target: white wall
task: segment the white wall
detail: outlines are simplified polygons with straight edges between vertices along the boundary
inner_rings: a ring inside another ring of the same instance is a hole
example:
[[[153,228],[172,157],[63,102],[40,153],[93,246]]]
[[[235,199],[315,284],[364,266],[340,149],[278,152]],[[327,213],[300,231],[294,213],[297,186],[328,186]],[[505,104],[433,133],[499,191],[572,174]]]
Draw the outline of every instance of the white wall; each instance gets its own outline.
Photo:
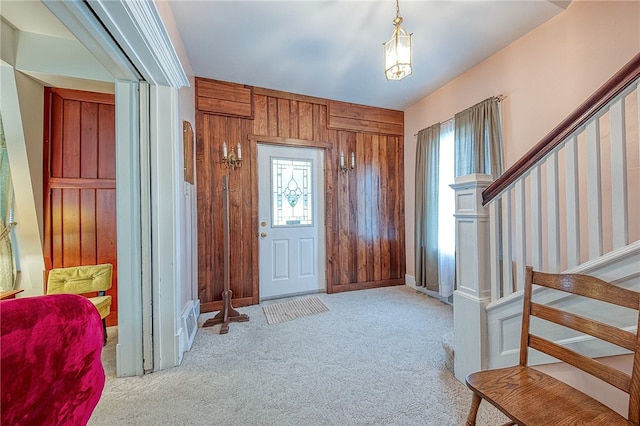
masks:
[[[2,46],[1,55],[7,69],[3,69],[3,83],[15,86],[15,99],[7,99],[13,92],[4,89],[3,117],[13,117],[5,123],[10,161],[16,204],[16,231],[18,260],[21,270],[17,287],[25,290],[18,297],[39,295],[44,293],[44,265],[43,254],[44,222],[43,166],[44,85],[113,93],[113,83],[104,80],[112,80],[107,70],[98,63],[78,41],[21,32],[13,28],[2,19],[0,23],[2,34]],[[19,108],[5,107],[10,100]]]
[[[182,214],[180,226],[178,247],[181,265],[179,281],[180,285],[177,310],[180,316],[177,320],[180,327],[184,327],[182,317],[186,316],[189,310],[195,310],[197,316],[199,312],[199,303],[197,287],[197,198],[195,180],[193,184],[183,181],[180,201]],[[181,88],[178,92],[178,125],[181,130],[183,121],[190,122],[195,135],[195,78],[185,49],[168,2],[157,2],[156,6],[175,50],[189,80],[189,86]],[[188,349],[188,337],[184,328],[180,330],[180,359],[184,350]],[[192,160],[195,171],[195,142],[192,150],[194,154]],[[183,147],[184,140],[180,140],[180,152],[184,152]],[[182,170],[185,166],[185,158],[180,158]]]
[[[42,249],[42,188],[42,86],[19,75],[10,64],[3,61],[1,79],[1,111],[15,196],[15,220],[18,224],[15,229],[20,274],[15,287],[25,291],[19,296],[30,296],[43,294],[43,283],[44,261]],[[33,165],[39,158],[41,166],[34,169]]]
[[[415,272],[414,236],[415,206],[415,167],[416,133],[421,129],[453,117],[455,113],[489,97],[502,94],[508,97],[503,102],[503,126],[505,169],[510,166],[540,140],[634,56],[640,51],[640,3],[621,1],[579,1],[573,1],[565,11],[500,51],[409,108],[405,112],[405,199],[407,274],[413,276]]]

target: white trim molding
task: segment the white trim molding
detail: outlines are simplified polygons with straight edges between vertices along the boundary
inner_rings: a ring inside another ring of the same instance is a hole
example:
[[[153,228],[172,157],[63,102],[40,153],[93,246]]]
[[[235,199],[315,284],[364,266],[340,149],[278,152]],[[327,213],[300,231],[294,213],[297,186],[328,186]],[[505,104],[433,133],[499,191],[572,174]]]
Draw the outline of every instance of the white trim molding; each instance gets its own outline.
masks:
[[[53,13],[117,80],[123,80],[138,81],[141,76],[111,36],[99,22],[98,23],[86,2],[51,0],[42,0],[45,6]]]
[[[118,277],[118,343],[116,347],[117,377],[142,375],[144,354],[142,345],[143,327],[141,311],[142,301],[142,279],[143,275],[142,264],[144,250],[142,238],[143,227],[141,212],[140,190],[141,186],[140,161],[140,136],[139,119],[140,115],[139,92],[139,83],[125,80],[116,82],[116,123],[120,123],[116,127],[116,189]]]
[[[104,24],[107,29],[142,75],[145,80],[155,85],[178,88],[189,86],[188,78],[167,33],[154,1],[100,0],[88,1],[90,7]]]

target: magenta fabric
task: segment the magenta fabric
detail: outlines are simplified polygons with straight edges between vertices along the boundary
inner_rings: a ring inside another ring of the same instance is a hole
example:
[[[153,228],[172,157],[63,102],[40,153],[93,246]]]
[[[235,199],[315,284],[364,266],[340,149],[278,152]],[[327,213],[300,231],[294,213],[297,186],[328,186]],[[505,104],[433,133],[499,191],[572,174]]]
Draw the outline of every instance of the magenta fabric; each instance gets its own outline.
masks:
[[[101,360],[103,344],[103,332],[101,319],[94,305],[85,297],[67,294],[60,294],[0,301],[0,371],[1,388],[0,424],[5,425],[86,425],[101,396],[105,381],[105,375]]]

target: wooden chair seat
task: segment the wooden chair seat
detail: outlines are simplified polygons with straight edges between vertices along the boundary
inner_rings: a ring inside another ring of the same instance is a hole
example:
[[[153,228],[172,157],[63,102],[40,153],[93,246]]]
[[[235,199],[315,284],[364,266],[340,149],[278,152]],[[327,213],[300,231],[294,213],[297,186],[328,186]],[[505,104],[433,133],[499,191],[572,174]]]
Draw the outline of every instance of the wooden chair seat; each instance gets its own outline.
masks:
[[[563,425],[591,425],[595,426],[632,425],[632,423],[616,412],[582,392],[552,377],[533,368],[519,366],[476,372],[467,376],[467,385],[476,393],[499,409],[516,423],[524,425],[558,426]]]

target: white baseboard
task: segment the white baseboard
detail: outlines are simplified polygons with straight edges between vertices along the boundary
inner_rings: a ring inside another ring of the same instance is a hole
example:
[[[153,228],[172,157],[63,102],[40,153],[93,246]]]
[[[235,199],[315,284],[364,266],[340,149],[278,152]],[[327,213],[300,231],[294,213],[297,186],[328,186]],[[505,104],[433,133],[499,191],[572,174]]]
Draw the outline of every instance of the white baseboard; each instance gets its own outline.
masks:
[[[407,274],[405,274],[405,285],[413,289],[417,289],[416,285],[415,276]]]
[[[453,296],[447,298],[443,297],[438,293],[416,285],[415,277],[411,275],[405,273],[405,285],[410,288],[419,292],[423,293],[444,303],[449,304],[453,304]]]

